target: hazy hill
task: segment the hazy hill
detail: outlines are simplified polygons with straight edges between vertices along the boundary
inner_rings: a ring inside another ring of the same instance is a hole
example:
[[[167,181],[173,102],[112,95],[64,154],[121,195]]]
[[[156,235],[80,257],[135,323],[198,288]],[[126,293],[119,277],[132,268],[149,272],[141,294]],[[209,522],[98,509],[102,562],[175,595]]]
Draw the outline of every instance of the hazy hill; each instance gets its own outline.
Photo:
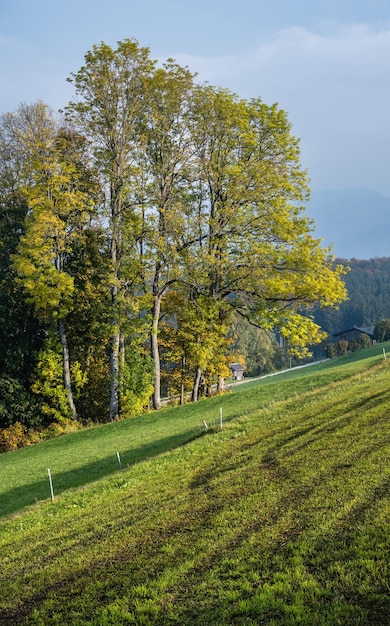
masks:
[[[335,257],[366,259],[390,255],[390,243],[389,239],[390,225],[390,198],[383,195],[371,189],[359,188],[340,190],[329,190],[313,192],[311,199],[307,206],[307,214],[315,220],[316,228],[315,232],[316,236],[322,237],[324,245],[333,245]]]

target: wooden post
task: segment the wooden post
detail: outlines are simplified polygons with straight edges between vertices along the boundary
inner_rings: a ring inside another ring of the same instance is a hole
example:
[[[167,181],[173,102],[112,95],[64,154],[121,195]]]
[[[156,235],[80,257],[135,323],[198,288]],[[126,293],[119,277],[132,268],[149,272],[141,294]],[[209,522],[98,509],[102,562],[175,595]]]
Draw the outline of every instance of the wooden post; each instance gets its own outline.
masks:
[[[220,429],[222,432],[222,407],[220,407]]]

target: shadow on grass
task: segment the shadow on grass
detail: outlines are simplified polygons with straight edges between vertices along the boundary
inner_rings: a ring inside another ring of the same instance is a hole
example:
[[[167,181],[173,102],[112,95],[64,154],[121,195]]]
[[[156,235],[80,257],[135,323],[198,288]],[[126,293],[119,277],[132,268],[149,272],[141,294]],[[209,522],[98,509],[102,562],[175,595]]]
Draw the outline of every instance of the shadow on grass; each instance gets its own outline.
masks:
[[[239,492],[231,493],[228,503],[225,494],[209,493],[209,497],[195,498],[169,516],[157,512],[150,519],[147,536],[141,535],[125,549],[120,542],[113,548],[108,562],[106,553],[73,573],[54,581],[48,578],[45,587],[22,599],[20,604],[9,608],[0,615],[0,624],[23,624],[33,608],[43,611],[40,624],[62,619],[64,623],[70,623],[69,603],[80,617],[80,623],[115,623],[104,619],[106,607],[113,606],[117,624],[131,623],[127,616],[132,612],[135,624],[138,616],[150,625],[169,623],[175,610],[175,622],[183,625],[270,623],[282,626],[300,623],[329,625],[339,623],[345,626],[382,626],[388,623],[390,604],[386,577],[371,569],[370,560],[376,555],[384,568],[388,543],[384,528],[374,528],[370,521],[381,501],[387,498],[390,479],[386,477],[340,519],[335,506],[330,525],[326,524],[323,533],[317,533],[316,525],[321,523],[321,515],[317,520],[307,503],[313,491],[313,485],[302,485],[282,497],[289,502],[294,497],[294,514],[288,514],[283,525],[279,523],[284,510],[279,499],[267,510],[267,514],[254,508],[243,515],[235,533],[199,548],[199,554],[194,558],[193,547],[206,529],[212,528],[221,510],[242,496]],[[186,563],[187,556],[192,566],[183,569],[172,587],[161,586],[161,582]],[[246,481],[248,492],[258,492],[256,482]],[[220,594],[220,579],[231,594]],[[153,611],[149,610],[151,597],[158,598]],[[263,532],[273,539],[267,543],[262,540]],[[117,529],[110,526],[113,542]],[[308,592],[308,582],[315,592]]]
[[[141,462],[178,448],[204,435],[206,431],[190,430],[133,448],[129,448],[121,453],[119,458],[113,454],[103,457],[79,467],[66,471],[61,471],[57,473],[54,464],[51,468],[53,487],[55,497],[70,489],[81,487]],[[44,472],[41,479],[35,482],[5,491],[1,496],[0,511],[0,518],[14,514],[26,507],[34,504],[40,501],[50,499],[51,495],[48,474]]]

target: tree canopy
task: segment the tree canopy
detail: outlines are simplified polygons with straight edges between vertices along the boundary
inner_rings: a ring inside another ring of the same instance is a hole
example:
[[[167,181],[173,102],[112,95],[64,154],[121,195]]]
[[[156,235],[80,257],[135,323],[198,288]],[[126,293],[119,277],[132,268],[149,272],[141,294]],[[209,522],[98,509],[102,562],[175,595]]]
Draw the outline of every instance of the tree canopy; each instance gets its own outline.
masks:
[[[197,400],[201,379],[209,385],[227,375],[234,327],[240,317],[264,333],[258,347],[269,345],[274,331],[283,336],[291,354],[307,355],[308,346],[323,340],[323,332],[312,316],[313,306],[336,306],[346,298],[342,264],[334,265],[331,253],[312,235],[313,227],[302,206],[309,194],[307,175],[300,163],[299,141],[293,135],[286,113],[275,104],[267,105],[259,98],[246,100],[225,89],[199,84],[194,75],[171,59],[159,66],[136,40],[126,39],[114,49],[104,43],[93,46],[80,70],[69,77],[76,93],[60,119],[42,103],[21,106],[17,112],[3,116],[0,127],[1,148],[4,158],[0,183],[4,192],[0,227],[13,244],[1,255],[1,263],[12,268],[12,279],[6,284],[9,306],[24,307],[27,320],[45,333],[34,352],[30,378],[22,381],[28,391],[36,392],[54,415],[60,413],[81,419],[106,420],[132,415],[151,403],[160,408],[162,385]],[[59,375],[44,381],[48,358]],[[10,226],[10,212],[19,225],[16,231]],[[15,285],[19,290],[16,303],[11,292]],[[68,410],[61,400],[63,391],[68,401]]]

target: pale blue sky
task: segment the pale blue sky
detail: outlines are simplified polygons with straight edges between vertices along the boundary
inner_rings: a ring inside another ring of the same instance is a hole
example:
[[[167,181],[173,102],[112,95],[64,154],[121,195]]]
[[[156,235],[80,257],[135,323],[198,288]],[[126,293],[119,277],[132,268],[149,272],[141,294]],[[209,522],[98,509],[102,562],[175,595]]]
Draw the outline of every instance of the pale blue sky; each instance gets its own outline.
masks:
[[[57,109],[65,106],[72,94],[72,88],[66,81],[67,76],[81,67],[85,52],[102,40],[114,47],[118,40],[135,37],[141,45],[149,46],[152,57],[162,60],[171,56],[199,73],[200,79],[231,89],[244,97],[260,96],[268,104],[276,102],[287,111],[295,135],[301,139],[302,163],[309,170],[313,189],[335,189],[365,186],[390,196],[389,154],[390,138],[390,0],[199,0],[195,2],[174,0],[0,0],[0,113],[15,110],[20,102],[33,102],[40,99]]]

